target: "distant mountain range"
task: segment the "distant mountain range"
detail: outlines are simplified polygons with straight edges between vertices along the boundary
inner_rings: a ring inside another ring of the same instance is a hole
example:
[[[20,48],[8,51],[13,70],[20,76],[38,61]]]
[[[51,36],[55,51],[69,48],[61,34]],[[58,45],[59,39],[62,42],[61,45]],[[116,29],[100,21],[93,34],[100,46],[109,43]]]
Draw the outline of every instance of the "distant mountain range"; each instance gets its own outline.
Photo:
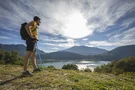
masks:
[[[70,52],[64,51],[57,51],[59,52],[54,52],[46,54],[45,57],[49,59],[55,59],[64,60],[71,59],[69,60],[76,59],[82,59],[86,57],[83,55],[78,54]]]
[[[77,60],[81,59],[96,60],[117,60],[131,56],[135,56],[135,45],[126,45],[128,46],[124,46],[118,47],[110,51],[109,51],[102,49],[93,47],[79,46],[75,46],[65,50],[49,53],[45,53],[44,51],[40,50],[39,49],[42,59],[48,59],[63,60],[70,60],[68,59],[72,60],[77,59]],[[27,48],[23,45],[22,44],[14,45],[0,44],[0,49],[2,49],[6,51],[16,51],[18,52],[20,56],[24,56],[26,49]]]
[[[24,56],[26,51],[26,47],[22,44],[16,44],[18,45],[10,44],[12,45],[6,44],[0,44],[0,49],[4,50],[5,51],[17,51],[18,52],[20,56]],[[46,54],[44,51],[40,50],[39,50],[42,55]]]
[[[86,58],[89,58],[90,60],[90,58],[94,60],[117,60],[128,57],[133,56],[135,56],[135,45],[126,45],[128,46],[124,46],[118,47],[112,50],[99,55],[92,55],[94,56],[90,55]]]
[[[96,55],[101,54],[107,52],[107,50],[93,47],[81,46],[74,46],[70,48],[63,51],[65,51],[75,53],[82,55]]]

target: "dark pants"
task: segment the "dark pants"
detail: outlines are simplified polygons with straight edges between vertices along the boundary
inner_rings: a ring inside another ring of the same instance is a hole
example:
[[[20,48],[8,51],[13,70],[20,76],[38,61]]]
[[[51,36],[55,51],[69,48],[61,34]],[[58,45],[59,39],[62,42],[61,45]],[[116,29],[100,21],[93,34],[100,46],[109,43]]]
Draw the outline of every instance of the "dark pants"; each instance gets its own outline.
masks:
[[[27,44],[26,49],[26,51],[29,51],[36,52],[36,42],[33,42],[36,40],[32,38],[28,38],[26,41],[26,46]]]

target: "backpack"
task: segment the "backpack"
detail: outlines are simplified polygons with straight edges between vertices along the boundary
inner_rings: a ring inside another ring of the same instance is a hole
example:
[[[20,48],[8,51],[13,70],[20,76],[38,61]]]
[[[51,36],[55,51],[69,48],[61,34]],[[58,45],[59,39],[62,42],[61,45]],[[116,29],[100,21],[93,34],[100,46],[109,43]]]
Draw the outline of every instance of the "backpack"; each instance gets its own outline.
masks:
[[[27,24],[27,22],[26,22],[22,24],[20,30],[20,34],[22,39],[25,40],[29,37],[29,36],[25,28],[25,27]]]

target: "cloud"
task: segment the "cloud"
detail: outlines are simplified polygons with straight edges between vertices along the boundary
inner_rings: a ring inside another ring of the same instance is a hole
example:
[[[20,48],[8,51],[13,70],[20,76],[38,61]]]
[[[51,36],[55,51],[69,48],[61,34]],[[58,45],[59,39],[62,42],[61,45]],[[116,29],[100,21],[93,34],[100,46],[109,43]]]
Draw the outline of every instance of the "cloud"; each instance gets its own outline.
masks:
[[[76,44],[75,40],[71,39],[60,40],[56,39],[50,39],[46,38],[46,40],[45,38],[43,42],[45,42],[40,44],[56,47],[62,48],[65,47],[63,48],[68,48],[79,44]]]
[[[103,1],[105,2],[101,1],[97,0],[95,2],[95,0],[93,1],[89,1],[91,9],[89,11],[87,17],[89,21],[89,25],[94,28],[96,28],[96,31],[99,32],[103,32],[107,30],[107,27],[112,26],[116,24],[115,22],[117,21],[123,16],[130,10],[134,7],[135,2],[123,2],[120,0],[112,0],[114,1],[108,0]],[[96,2],[98,1],[98,3]]]
[[[131,40],[135,38],[135,27],[131,28],[130,29],[120,33],[115,34],[108,39],[111,41],[113,41],[117,42],[123,40]]]
[[[114,36],[119,36],[123,31],[127,31],[135,26],[132,25],[135,23],[135,18],[128,18],[130,19],[123,20],[123,23],[122,21],[120,25],[118,24],[114,30],[116,31],[113,31],[113,32],[106,35],[107,36],[109,37]],[[117,27],[118,27],[118,28],[117,29]]]
[[[78,46],[78,44],[72,39],[67,39],[67,43],[61,43],[57,44],[57,46],[67,48],[74,46]]]
[[[46,53],[46,51],[49,52],[55,52],[59,50],[63,50],[69,48],[73,46],[79,46],[76,42],[75,40],[71,39],[59,40],[55,39],[55,40],[52,39],[48,40],[50,39],[45,39],[45,41],[41,43],[40,41],[39,44],[43,46],[42,49],[43,47],[43,51],[44,49]]]
[[[11,39],[8,37],[4,36],[0,36],[0,39]]]
[[[128,30],[121,33],[115,34],[115,35],[110,37],[108,40],[102,41],[92,41],[88,43],[90,44],[88,45],[97,47],[100,46],[105,46],[103,47],[108,46],[116,46],[114,47],[119,46],[121,46],[135,44],[134,41],[135,43],[135,27],[133,28],[132,28]]]
[[[43,43],[49,47],[49,46],[53,46],[56,48],[61,48],[70,47],[76,45],[80,45],[83,43],[89,43],[89,45],[102,46],[116,46],[129,44],[133,44],[135,33],[134,35],[134,31],[135,15],[134,17],[135,11],[135,1],[133,0],[103,0],[105,1],[99,0],[37,0],[31,0],[33,1],[25,0],[1,0],[0,3],[0,28],[10,32],[11,34],[7,33],[7,35],[5,34],[0,32],[1,38],[1,40],[7,37],[8,36],[12,38],[15,38],[16,44],[19,40],[19,29],[21,25],[21,23],[31,21],[35,15],[39,16],[41,19],[41,24],[39,28],[39,40],[40,38],[39,44]],[[98,32],[98,37],[100,37],[100,34],[104,33],[104,36],[106,36],[109,38],[103,38],[101,37],[98,41],[96,36]],[[85,42],[88,41],[90,40],[92,41],[90,42]],[[85,37],[89,37],[90,38],[85,38]],[[91,39],[91,37],[95,37],[93,38]],[[42,45],[42,47],[46,47],[44,46]]]
[[[88,43],[92,46],[98,47],[96,46],[113,46],[114,44],[115,43],[111,43],[106,41],[92,41]]]
[[[43,45],[53,46],[57,46],[55,44],[51,43],[40,43]]]
[[[26,12],[30,12],[25,8],[23,8],[23,4],[20,3],[20,1],[16,2],[14,0],[10,1],[6,0],[4,1],[0,1],[2,6],[1,5],[0,12],[1,12],[0,15],[0,19],[2,22],[1,28],[2,27],[6,27],[14,30],[19,28],[21,23],[23,23],[23,22],[31,19],[31,15],[30,15]]]
[[[102,41],[94,41],[88,42],[90,43],[86,46],[99,47],[106,47],[111,46],[109,47],[114,46],[114,47],[121,46],[130,45],[134,44],[135,40],[135,39],[131,39],[133,40],[121,40],[120,42],[116,42]]]
[[[50,48],[54,50],[59,50],[59,48]]]
[[[69,38],[64,38],[59,36],[53,37],[55,36],[44,35],[40,35],[40,39],[39,44],[43,46],[43,47],[50,48],[50,50],[51,52],[57,50],[55,49],[55,50],[51,48],[57,48],[60,50],[66,49],[70,47],[78,45],[76,41],[76,40]]]
[[[86,41],[88,40],[88,38],[84,38],[81,40]]]
[[[81,1],[75,0],[68,1],[66,0],[52,1],[48,0],[44,1],[40,0],[39,1],[35,0],[31,1],[23,0],[18,0],[17,2],[13,0],[11,1],[6,0],[4,1],[0,1],[3,4],[1,9],[0,8],[1,14],[0,13],[1,20],[3,17],[3,21],[6,19],[9,23],[7,26],[4,24],[8,23],[6,22],[0,26],[2,27],[6,27],[11,29],[18,28],[21,26],[19,25],[25,21],[29,21],[33,19],[31,18],[36,15],[39,15],[41,18],[42,23],[40,27],[40,32],[47,32],[56,35],[61,35],[73,38],[81,38],[91,34],[96,30],[97,32],[101,32],[105,31],[108,26],[111,26],[116,24],[114,23],[126,13],[134,7],[134,2],[123,2],[120,0],[119,1],[115,0],[112,1],[110,0],[101,1],[97,0],[83,0],[85,1],[79,0]],[[7,7],[6,8],[7,4],[9,7]],[[12,18],[11,16],[12,14]]]

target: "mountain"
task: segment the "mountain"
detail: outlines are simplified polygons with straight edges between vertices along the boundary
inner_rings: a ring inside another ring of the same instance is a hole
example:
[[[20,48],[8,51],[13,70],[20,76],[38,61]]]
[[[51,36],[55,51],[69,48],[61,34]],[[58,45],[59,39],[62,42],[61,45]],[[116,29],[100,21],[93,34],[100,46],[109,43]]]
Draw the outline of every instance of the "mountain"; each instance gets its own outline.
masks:
[[[96,55],[101,54],[107,52],[107,50],[94,47],[80,46],[74,46],[68,49],[62,51],[65,51],[75,53],[82,55]]]
[[[12,45],[6,44],[0,44],[0,49],[1,49],[5,51],[17,51],[18,52],[20,56],[24,56],[26,51],[26,46],[25,46],[22,44],[16,44],[18,45],[10,44]],[[39,50],[41,55],[47,54],[43,51],[38,49]]]
[[[42,59],[64,59],[62,60],[69,59],[81,59],[85,57],[82,55],[81,55],[74,53],[64,51],[60,51],[51,53],[45,53],[44,51],[40,50],[38,51],[40,51],[40,55]],[[18,52],[20,56],[24,56],[26,51],[26,47],[24,45],[20,44],[16,45],[12,44],[13,45],[5,44],[0,44],[0,49],[4,50],[5,51],[17,51]],[[37,57],[38,58],[39,58],[38,54]]]
[[[57,59],[61,60],[74,59],[81,59],[85,58],[85,56],[74,53],[65,51],[60,51],[56,52],[48,53],[45,55],[46,59]]]
[[[97,60],[117,60],[132,56],[135,56],[135,45],[126,45],[128,46],[124,46],[118,47],[112,50],[102,54],[98,55],[92,55],[94,56],[90,55],[86,58]]]
[[[11,44],[13,45],[5,44],[0,44],[0,49],[4,50],[5,51],[17,51],[21,57],[22,56],[25,54],[26,48],[25,46],[21,44],[15,45]]]
[[[126,45],[128,46],[124,46],[118,47],[110,51],[106,51],[105,49],[105,52],[97,55],[96,53],[96,55],[94,54],[92,52],[92,55],[87,55],[88,53],[88,48],[89,50],[91,49],[91,51],[94,50],[94,49],[97,50],[97,48],[90,49],[92,48],[91,47],[81,46],[75,46],[71,48],[64,50],[66,51],[61,51],[49,53],[46,53],[41,50],[39,50],[41,55],[41,58],[44,59],[55,59],[59,60],[57,59],[65,60],[69,59],[71,60],[76,59],[80,60],[78,59],[83,59],[98,60],[109,60],[107,61],[111,60],[109,61],[113,60],[117,60],[128,57],[133,56],[135,56],[135,45]],[[5,51],[16,51],[18,52],[20,56],[24,56],[26,49],[26,47],[25,46],[21,44],[15,45],[0,44],[0,49],[3,49]],[[78,55],[77,50],[77,48],[79,53]],[[73,51],[75,52],[76,50],[76,53],[73,53]],[[95,52],[93,51],[95,54],[96,50]],[[67,51],[69,50],[70,52]],[[73,50],[72,52],[70,51]],[[87,53],[84,52],[86,51]],[[97,52],[99,53],[98,50]],[[83,56],[82,54],[83,52]]]

